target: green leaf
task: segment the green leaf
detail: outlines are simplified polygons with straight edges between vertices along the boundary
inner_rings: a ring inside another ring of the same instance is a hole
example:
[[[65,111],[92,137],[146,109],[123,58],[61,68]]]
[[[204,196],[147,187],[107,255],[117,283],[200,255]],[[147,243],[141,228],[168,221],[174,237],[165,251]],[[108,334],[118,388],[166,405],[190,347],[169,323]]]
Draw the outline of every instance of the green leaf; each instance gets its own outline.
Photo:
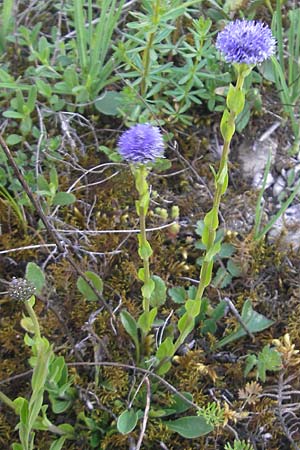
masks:
[[[189,299],[188,299],[185,304],[185,308],[187,312],[190,316],[194,318],[198,316],[200,312],[201,302]]]
[[[212,261],[214,256],[218,254],[221,247],[221,243],[220,241],[216,241],[207,252],[205,255],[204,260],[205,262],[209,262]]]
[[[61,436],[60,438],[52,442],[52,443],[49,450],[61,450],[67,438],[66,436]]]
[[[31,262],[27,264],[26,268],[26,272],[25,276],[26,280],[32,283],[36,289],[38,293],[41,292],[42,289],[45,285],[45,277],[44,273],[40,267],[35,263]]]
[[[20,322],[23,329],[28,332],[33,334],[35,330],[35,328],[31,318],[29,317],[23,317]]]
[[[63,356],[55,356],[51,363],[49,367],[48,381],[50,384],[53,383],[58,384],[62,377],[62,376],[66,369],[66,366],[65,361]]]
[[[166,285],[162,278],[156,275],[152,275],[151,278],[154,281],[155,285],[154,289],[151,294],[150,297],[150,305],[153,307],[158,307],[164,304],[166,300],[166,289],[167,291]]]
[[[156,374],[161,375],[167,373],[171,366],[172,365],[169,359],[170,358],[174,355],[174,350],[175,348],[172,337],[167,337],[160,345],[156,353],[156,358],[160,361],[161,361],[166,358],[169,360],[165,361],[158,369]]]
[[[120,92],[112,91],[107,91],[102,95],[100,99],[98,99],[95,103],[95,108],[102,113],[106,115],[110,115],[114,116],[118,114],[119,110],[120,105],[121,107],[122,101],[122,95]]]
[[[50,194],[50,189],[49,185],[47,181],[43,175],[38,175],[37,180],[37,185],[39,190],[42,191],[49,192]]]
[[[236,265],[232,260],[229,260],[227,264],[227,269],[233,277],[239,277],[241,274],[241,268]]]
[[[54,166],[50,170],[50,183],[51,183],[55,190],[55,192],[57,191],[59,183],[58,180],[58,176],[57,171]]]
[[[139,246],[138,253],[141,259],[146,259],[150,258],[153,252],[149,242],[147,241],[143,243],[142,242],[142,237],[139,235],[138,234]]]
[[[183,342],[190,332],[193,330],[195,321],[188,313],[185,313],[180,319],[178,322],[178,330],[180,331],[181,341],[182,342]]]
[[[266,371],[276,371],[280,370],[282,366],[282,362],[280,353],[275,349],[271,348],[267,344],[263,349],[258,355],[257,362],[258,376],[262,382],[266,382]]]
[[[243,307],[241,317],[244,323],[248,329],[251,333],[255,333],[263,330],[271,326],[275,322],[268,319],[264,316],[260,314],[253,310],[252,305],[249,299],[245,301]],[[242,337],[246,335],[247,333],[243,327],[239,324],[238,330],[230,334],[217,343],[216,348],[219,348]]]
[[[138,413],[136,412],[132,409],[124,411],[118,418],[117,423],[117,428],[119,432],[123,434],[127,434],[134,430],[137,424],[138,418]]]
[[[243,91],[238,89],[231,84],[230,85],[229,90],[227,96],[226,103],[229,110],[233,112],[237,115],[241,113],[244,108],[245,100],[245,95]]]
[[[235,125],[231,117],[230,112],[226,109],[225,108],[221,121],[220,128],[222,136],[226,142],[229,142],[234,134],[235,130]]]
[[[75,202],[76,200],[76,198],[74,194],[65,192],[58,192],[54,197],[52,203],[55,207],[56,205],[61,206],[66,206],[71,204]]]
[[[206,271],[205,278],[203,278],[203,280],[205,287],[209,285],[211,281],[212,275],[213,265],[214,261],[212,259],[207,265],[207,269]],[[202,270],[200,271],[202,272]],[[202,273],[201,274],[202,277]]]
[[[196,438],[202,436],[211,432],[214,428],[206,422],[204,418],[199,416],[185,416],[187,417],[180,418],[176,420],[172,421],[163,422],[167,427],[169,429],[176,432],[185,438],[190,439]]]
[[[9,118],[23,119],[24,118],[24,114],[16,111],[10,110],[6,111],[4,111],[3,114],[4,117]]]
[[[257,357],[255,355],[251,354],[252,355],[248,355],[246,359],[246,365],[244,371],[244,376],[245,378],[257,363]]]
[[[56,414],[60,414],[64,412],[72,405],[73,401],[73,399],[71,398],[62,400],[51,395],[50,394],[50,399],[53,412]]]
[[[11,134],[7,137],[6,142],[7,144],[11,146],[18,144],[23,141],[23,137],[19,135],[15,134]]]
[[[171,168],[172,166],[172,165],[171,161],[165,158],[158,158],[154,161],[153,166],[153,167],[156,173],[165,171]]]
[[[224,288],[228,286],[231,282],[232,281],[232,277],[230,273],[223,267],[219,267],[215,276],[212,282],[212,285],[216,288]]]
[[[135,320],[130,314],[130,313],[125,310],[121,311],[120,316],[122,324],[129,335],[132,339],[135,345],[135,346],[139,346],[138,335],[138,328],[137,324]]]
[[[204,224],[209,228],[215,230],[218,228],[219,223],[218,214],[215,209],[210,210],[205,216],[204,220]]]
[[[143,298],[150,298],[153,292],[154,292],[155,286],[155,282],[151,279],[150,279],[145,283],[144,284],[141,289],[142,291]]]
[[[223,243],[220,250],[219,255],[220,258],[228,258],[232,256],[235,252],[236,250],[234,246],[232,244],[228,243]]]
[[[148,312],[146,312],[146,311],[142,313],[138,320],[138,327],[146,334],[149,332],[152,326],[156,316],[157,312],[157,308],[154,308]]]
[[[175,287],[168,289],[168,293],[174,302],[180,304],[184,303],[187,295],[184,287],[178,286],[179,287]]]
[[[99,299],[98,298],[91,288],[84,279],[80,276],[77,281],[77,287],[79,291],[83,294],[88,301],[96,301]],[[96,290],[101,294],[103,290],[103,282],[101,278],[95,273],[91,271],[85,271],[85,276],[89,279]]]
[[[99,150],[105,154],[109,159],[110,160],[114,162],[121,162],[122,160],[122,159],[121,155],[117,151],[110,149],[110,148],[103,145],[100,145],[99,148]]]

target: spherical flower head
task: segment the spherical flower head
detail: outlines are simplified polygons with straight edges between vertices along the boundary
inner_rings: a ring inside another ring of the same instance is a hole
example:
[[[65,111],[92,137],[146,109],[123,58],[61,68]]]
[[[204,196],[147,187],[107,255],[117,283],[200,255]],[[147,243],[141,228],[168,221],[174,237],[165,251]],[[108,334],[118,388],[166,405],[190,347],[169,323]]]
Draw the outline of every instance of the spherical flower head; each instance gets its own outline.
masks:
[[[227,62],[242,64],[255,64],[260,63],[267,59],[274,54],[276,42],[269,27],[261,22],[250,20],[238,20],[231,22],[218,34],[217,38],[216,47],[224,56]]]
[[[118,142],[118,150],[121,156],[130,163],[137,164],[144,164],[155,160],[156,158],[163,157],[164,149],[164,142],[159,128],[148,124],[137,124],[122,134]]]
[[[14,277],[11,282],[9,286],[9,295],[12,299],[25,302],[26,301],[30,299],[30,297],[36,293],[36,290],[32,283],[25,279],[20,278],[16,278]]]

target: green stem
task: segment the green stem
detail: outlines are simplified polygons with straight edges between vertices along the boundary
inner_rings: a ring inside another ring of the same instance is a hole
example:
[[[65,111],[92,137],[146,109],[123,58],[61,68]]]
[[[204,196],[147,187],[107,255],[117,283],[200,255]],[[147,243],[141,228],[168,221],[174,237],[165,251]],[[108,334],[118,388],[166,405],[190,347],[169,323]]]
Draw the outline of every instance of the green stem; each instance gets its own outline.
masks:
[[[145,96],[147,89],[147,80],[150,70],[150,55],[155,36],[158,22],[159,18],[159,12],[160,0],[156,0],[154,7],[153,18],[152,22],[155,27],[155,30],[150,33],[146,46],[144,50],[142,59],[143,63],[143,72],[141,82],[141,96]]]
[[[224,140],[224,141],[221,159],[218,171],[216,177],[216,188],[213,200],[213,206],[211,211],[213,211],[216,218],[218,217],[220,205],[221,198],[223,194],[223,183],[220,179],[220,176],[225,170],[227,173],[228,157],[230,149],[231,138],[228,140]],[[205,258],[201,268],[200,276],[200,280],[196,294],[195,299],[196,301],[201,303],[204,291],[207,285],[208,272],[211,270],[211,261],[205,261]],[[210,226],[208,230],[208,243],[207,243],[205,256],[206,256],[213,246],[215,242],[215,236],[216,228]],[[245,77],[241,69],[238,74],[236,89],[242,90]],[[234,112],[230,111],[230,121],[229,125],[234,125],[237,116]]]
[[[146,218],[145,209],[146,208],[140,207],[140,215],[139,213],[140,226],[141,246],[145,246],[147,244],[146,225]],[[150,273],[149,257],[146,256],[141,259],[143,259],[144,277],[144,284],[147,284],[149,281],[151,276]],[[145,312],[149,312],[150,306],[150,297],[146,296],[144,296],[144,310]]]
[[[0,402],[2,402],[7,405],[7,406],[15,411],[15,406],[12,400],[8,397],[2,392],[0,390]]]
[[[36,338],[39,339],[41,338],[41,335],[39,323],[36,315],[30,303],[30,298],[29,300],[24,302],[27,312],[32,321],[34,329],[34,333]]]

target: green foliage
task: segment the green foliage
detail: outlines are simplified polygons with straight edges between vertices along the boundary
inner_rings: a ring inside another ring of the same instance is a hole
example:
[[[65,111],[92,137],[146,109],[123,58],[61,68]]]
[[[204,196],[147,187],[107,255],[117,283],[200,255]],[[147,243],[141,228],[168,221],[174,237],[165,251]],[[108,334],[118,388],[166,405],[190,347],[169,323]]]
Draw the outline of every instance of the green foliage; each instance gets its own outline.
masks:
[[[216,402],[210,402],[212,403],[207,403],[205,406],[198,410],[197,414],[205,419],[207,423],[214,427],[220,426],[223,425],[225,416],[224,413],[224,409]]]
[[[226,450],[254,450],[253,446],[249,443],[243,440],[244,441],[236,440],[235,438],[233,445],[233,446],[229,443],[226,444],[224,448]]]
[[[267,61],[261,69],[266,72],[266,76],[275,83],[279,97],[281,101],[283,109],[289,118],[295,140],[293,147],[291,150],[295,155],[299,149],[300,141],[300,134],[297,116],[297,111],[299,107],[300,95],[300,81],[299,77],[300,61],[300,33],[299,29],[300,13],[300,8],[296,8],[288,11],[288,17],[289,27],[285,30],[283,27],[282,9],[280,0],[276,0],[276,10],[274,13],[272,23],[272,29],[277,41],[278,55],[278,59],[272,56],[272,61]]]
[[[77,281],[77,287],[78,289],[88,301],[97,301],[98,297],[89,284],[80,276]],[[95,273],[91,271],[86,271],[85,274],[86,277],[91,283],[95,289],[100,294],[102,294],[103,288],[103,282],[100,276]]]
[[[270,347],[270,345],[266,345],[258,355],[251,354],[247,356],[245,369],[244,374],[245,378],[256,365],[256,378],[261,380],[262,382],[266,382],[266,371],[279,371],[282,366],[281,354],[275,349]]]
[[[170,360],[171,358],[174,354],[174,347],[173,340],[171,337],[167,337],[159,346],[155,355],[158,361],[158,363],[157,374],[162,375],[167,372],[168,372],[172,365]]]
[[[166,285],[162,278],[156,275],[152,275],[151,278],[153,282],[154,280],[154,289],[151,294],[150,297],[150,305],[153,307],[157,307],[161,306],[165,303],[166,299],[166,292],[167,290]]]
[[[14,0],[3,0],[2,7],[0,11],[0,51],[1,53],[5,51],[6,45],[6,37],[9,33],[12,25],[14,21],[13,12],[14,4]]]
[[[165,421],[164,424],[169,430],[176,432],[185,438],[190,439],[197,438],[206,434],[210,433],[214,428],[212,425],[208,424],[204,418],[200,416],[187,416],[171,421]]]
[[[77,200],[74,194],[67,192],[58,192],[59,183],[57,171],[55,167],[51,167],[49,175],[49,183],[43,175],[38,175],[37,180],[37,188],[38,186],[37,194],[42,197],[45,201],[45,206],[48,210],[52,206],[67,206],[74,203]]]
[[[72,386],[73,380],[68,378],[68,372],[66,364],[64,358],[61,356],[57,356],[53,355],[49,366],[49,370],[45,386],[45,388],[48,393],[50,402],[51,402],[52,410],[55,414],[60,414],[64,412],[69,409],[73,402],[76,395],[76,390]]]
[[[127,434],[134,430],[137,424],[138,420],[138,413],[132,409],[128,410],[126,410],[118,417],[117,426],[118,431],[123,434]]]
[[[117,64],[116,59],[108,56],[112,41],[111,41],[114,30],[119,20],[124,0],[118,2],[115,0],[104,0],[101,5],[100,14],[95,25],[93,22],[93,6],[91,0],[88,1],[87,11],[82,0],[73,0],[73,7],[70,11],[74,12],[74,24],[76,32],[76,44],[78,55],[78,61],[81,72],[77,82],[72,86],[72,92],[77,96],[78,101],[82,102],[95,99],[99,92],[107,85],[111,83],[116,79],[112,77],[113,70]],[[104,96],[103,101],[98,98],[97,105],[97,109],[103,110],[106,101]],[[86,28],[86,22],[89,24]]]
[[[33,85],[29,90],[28,94],[27,99],[25,99],[21,90],[16,91],[16,97],[11,100],[10,105],[10,109],[3,112],[3,116],[7,118],[17,119],[21,120],[20,126],[20,130],[23,136],[27,135],[31,132],[32,128],[32,122],[31,115],[35,109],[35,105],[37,97],[37,88]]]
[[[25,398],[19,397],[14,401],[16,410],[20,417],[20,421],[16,428],[19,430],[19,435],[23,450],[33,450],[35,433],[33,432],[34,426],[42,407],[46,381],[52,350],[48,341],[44,338],[37,338],[35,342],[36,362],[33,372],[31,382],[32,392],[29,402]]]
[[[232,278],[239,277],[241,272],[239,268],[232,258],[236,252],[235,248],[232,244],[224,242],[224,230],[220,228],[216,233],[215,242],[220,242],[221,245],[219,251],[218,255],[214,255],[214,262],[221,261],[221,263],[217,270],[217,271],[212,280],[212,285],[217,288],[224,288],[231,284]],[[195,247],[201,250],[205,250],[206,247],[204,243],[203,243],[203,233],[205,233],[205,226],[203,221],[198,221],[196,225],[196,232],[202,239],[202,240],[196,242]],[[201,267],[203,263],[203,257],[198,257],[197,262]]]
[[[174,0],[170,3],[164,0],[157,0],[151,3],[142,1],[142,11],[132,12],[133,20],[127,24],[128,32],[124,33],[125,41],[119,43],[117,53],[124,64],[124,70],[121,75],[126,81],[126,86],[123,90],[123,103],[120,108],[124,116],[130,114],[130,120],[135,122],[140,115],[145,120],[161,111],[175,122],[180,121],[186,124],[190,124],[193,118],[186,113],[194,105],[198,105],[205,101],[211,111],[217,109],[216,102],[224,103],[222,97],[216,95],[216,87],[230,81],[230,74],[221,75],[219,66],[215,61],[216,51],[212,43],[212,36],[210,32],[211,21],[202,17],[192,21],[192,27],[188,29],[186,34],[177,38],[178,19],[184,15],[189,17],[193,7],[196,1],[179,2]],[[177,40],[174,45],[174,36]],[[182,62],[176,64],[176,60]]]
[[[121,321],[123,326],[133,341],[136,349],[136,360],[139,361],[140,357],[140,345],[138,331],[138,325],[134,318],[130,315],[130,313],[125,310],[122,310],[120,314]]]
[[[242,310],[241,318],[244,324],[249,332],[254,333],[261,331],[271,326],[274,322],[271,320],[253,310],[251,302],[248,298],[244,304]],[[216,348],[220,348],[248,334],[244,327],[240,324],[237,329],[237,330],[232,332],[222,339],[216,344]]]
[[[27,264],[26,269],[26,280],[27,280],[33,284],[33,285],[39,294],[45,285],[46,281],[45,279],[45,275],[41,268],[35,263],[31,262]]]

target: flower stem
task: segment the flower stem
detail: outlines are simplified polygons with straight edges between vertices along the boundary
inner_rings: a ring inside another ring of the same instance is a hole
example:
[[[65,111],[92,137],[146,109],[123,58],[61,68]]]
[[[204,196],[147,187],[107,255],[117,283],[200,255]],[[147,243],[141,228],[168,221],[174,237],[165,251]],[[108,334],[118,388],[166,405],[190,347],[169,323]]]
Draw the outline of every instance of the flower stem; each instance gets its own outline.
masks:
[[[143,262],[143,268],[139,272],[139,277],[143,282],[142,292],[143,300],[143,306],[144,312],[148,313],[150,309],[151,284],[153,284],[151,278],[149,260],[152,254],[152,250],[150,244],[147,239],[146,228],[146,217],[149,205],[150,198],[149,187],[147,181],[148,169],[143,165],[141,165],[134,170],[136,185],[136,187],[139,194],[139,199],[136,203],[136,207],[140,223],[140,234],[138,235],[139,245],[138,253]]]
[[[41,338],[41,335],[39,323],[36,315],[30,303],[31,298],[30,300],[24,302],[26,310],[30,317],[32,321],[34,329],[34,333],[36,338],[39,339]]]
[[[227,186],[224,180],[225,178],[224,173],[227,177],[228,169],[228,159],[232,137],[224,140],[223,148],[219,168],[215,177],[216,187],[213,200],[213,205],[210,213],[214,218],[208,226],[208,234],[206,246],[206,251],[200,274],[200,280],[196,294],[195,299],[197,302],[201,302],[203,295],[205,289],[210,282],[213,258],[208,258],[208,254],[212,249],[215,243],[216,234],[216,230],[218,226],[218,217],[220,206],[221,197],[225,193]],[[243,84],[245,76],[243,72],[239,70],[235,91],[242,91]],[[234,127],[236,118],[238,114],[233,111],[229,111],[228,127]]]
[[[140,235],[141,237],[140,242],[141,246],[145,246],[147,244],[146,227],[146,217],[145,213],[144,208],[140,208],[140,213],[139,217],[140,223]],[[143,259],[144,275],[144,284],[148,283],[150,279],[150,274],[149,257],[144,255]],[[145,295],[144,298],[144,310],[149,313],[150,303],[150,296]]]

